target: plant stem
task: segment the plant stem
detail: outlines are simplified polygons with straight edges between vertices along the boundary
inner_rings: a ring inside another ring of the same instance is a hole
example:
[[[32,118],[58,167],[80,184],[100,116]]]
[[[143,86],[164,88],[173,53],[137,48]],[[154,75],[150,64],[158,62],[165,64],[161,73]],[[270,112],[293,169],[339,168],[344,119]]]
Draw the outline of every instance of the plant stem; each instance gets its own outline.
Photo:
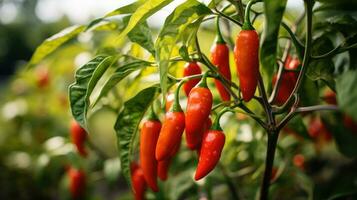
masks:
[[[306,37],[304,53],[301,70],[300,72],[294,88],[288,99],[282,107],[279,112],[285,111],[292,99],[292,98],[299,90],[306,71],[309,63],[310,62],[312,45],[312,9],[314,4],[314,0],[305,0],[305,8],[307,17],[306,18]]]
[[[270,182],[272,171],[274,161],[275,153],[276,148],[279,135],[279,132],[277,131],[271,131],[273,132],[268,132],[268,142],[266,158],[265,164],[265,168],[262,185],[261,184],[260,196],[260,200],[267,200],[268,198]]]

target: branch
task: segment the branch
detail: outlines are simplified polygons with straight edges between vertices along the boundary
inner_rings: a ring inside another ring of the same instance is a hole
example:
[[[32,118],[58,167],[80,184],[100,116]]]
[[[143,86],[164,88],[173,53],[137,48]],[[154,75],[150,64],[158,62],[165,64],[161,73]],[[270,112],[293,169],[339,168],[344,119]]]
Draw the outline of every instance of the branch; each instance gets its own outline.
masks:
[[[346,46],[342,45],[345,43],[343,43],[339,45],[330,51],[322,55],[315,56],[313,55],[310,57],[313,59],[321,59],[329,57],[336,55],[345,51],[348,51],[350,49],[357,48],[357,43],[351,44],[353,45]]]

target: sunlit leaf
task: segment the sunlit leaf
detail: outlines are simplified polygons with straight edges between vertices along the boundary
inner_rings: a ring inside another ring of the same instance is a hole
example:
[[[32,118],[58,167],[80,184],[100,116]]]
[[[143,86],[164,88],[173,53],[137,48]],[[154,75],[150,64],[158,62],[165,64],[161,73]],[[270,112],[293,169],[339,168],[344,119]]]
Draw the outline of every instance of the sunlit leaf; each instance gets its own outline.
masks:
[[[186,28],[192,28],[191,26],[194,21],[200,21],[199,19],[209,14],[211,14],[211,10],[203,4],[197,1],[193,0],[189,0],[177,7],[167,18],[157,40],[155,44],[156,54],[156,59],[159,66],[160,76],[160,83],[163,95],[165,97],[167,90],[167,77],[169,62],[172,52],[176,44],[180,41],[186,40],[191,35],[186,32]],[[195,23],[195,27],[198,29],[199,23]],[[185,37],[182,36],[185,35]]]
[[[96,101],[95,104],[104,96],[117,84],[123,79],[133,72],[140,69],[150,66],[150,63],[145,61],[137,60],[138,61],[133,61],[129,63],[127,63],[117,68],[115,71],[105,83],[100,92],[99,96],[98,96]]]
[[[90,105],[89,98],[96,84],[101,77],[109,66],[113,63],[114,57],[112,56],[108,56],[100,55],[90,61],[77,70],[75,76],[75,83],[69,86],[69,91],[70,105],[73,117],[80,123],[82,127],[86,128],[86,116],[89,105]]]
[[[29,67],[31,67],[37,64],[41,61],[48,55],[54,51],[63,44],[71,39],[75,37],[84,30],[84,26],[80,26],[76,25],[77,26],[72,26],[67,28],[56,34],[45,40],[36,50],[31,59],[29,63]]]

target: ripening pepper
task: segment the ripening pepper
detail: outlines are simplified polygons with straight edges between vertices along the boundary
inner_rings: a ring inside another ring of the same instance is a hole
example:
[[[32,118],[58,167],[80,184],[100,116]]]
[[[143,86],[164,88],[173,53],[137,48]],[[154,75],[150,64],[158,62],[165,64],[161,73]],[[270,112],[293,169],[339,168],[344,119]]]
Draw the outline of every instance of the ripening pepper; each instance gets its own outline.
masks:
[[[143,171],[138,164],[134,163],[132,163],[131,166],[131,179],[133,191],[135,199],[136,200],[144,200],[145,198],[145,193],[147,185],[146,184]]]
[[[72,199],[81,199],[83,196],[85,191],[86,183],[85,172],[80,169],[76,169],[72,167],[71,166],[68,170],[69,181],[70,187],[70,191]]]
[[[192,61],[192,62],[187,63],[184,68],[184,77],[201,74],[202,73],[201,68],[197,63],[196,61]],[[195,87],[200,80],[199,78],[194,78],[196,79],[192,79],[186,82],[183,86],[186,96],[188,96],[192,88]]]
[[[212,94],[207,87],[206,80],[206,73],[202,78],[201,82],[196,85],[191,91],[188,97],[186,113],[185,125],[186,141],[188,147],[192,150],[199,148],[199,146],[202,140],[202,131],[204,128],[205,124],[209,117],[211,111],[213,99]]]
[[[155,156],[157,161],[161,161],[170,158],[176,146],[180,144],[182,135],[185,127],[185,115],[179,103],[179,91],[181,86],[180,84],[176,91],[174,102],[170,110],[165,115],[165,116],[156,147]]]
[[[297,81],[298,75],[298,73],[294,71],[283,71],[281,75],[281,80],[279,86],[279,88],[277,88],[277,92],[273,103],[280,106],[284,104],[288,99],[294,88]],[[297,70],[300,64],[299,60],[296,58],[290,58],[290,61],[285,63],[285,69],[288,70]],[[272,81],[272,85],[275,85],[277,81],[277,74],[275,74]]]
[[[87,134],[85,130],[85,129],[82,128],[79,123],[74,120],[71,122],[70,129],[71,140],[74,145],[75,145],[78,152],[81,156],[85,157],[87,156],[87,152],[85,148],[85,142],[87,138]]]
[[[259,37],[253,26],[251,25],[249,17],[250,5],[246,10],[244,23],[241,30],[236,39],[235,44],[234,51],[234,55],[238,76],[240,85],[241,93],[242,91],[243,100],[247,102],[253,98],[258,83],[259,73]]]
[[[315,117],[311,119],[308,125],[308,131],[309,135],[313,138],[321,138],[326,141],[330,141],[332,139],[332,135],[331,133],[325,125],[320,118],[316,117]]]
[[[212,46],[211,51],[211,60],[214,65],[217,66],[219,73],[228,80],[231,81],[231,75],[229,63],[229,49],[221,34],[219,26],[219,20],[217,17],[217,38],[214,45]],[[215,79],[215,84],[222,100],[225,101],[229,101],[230,99],[230,94],[227,89],[226,89],[222,83],[222,82],[217,79]]]
[[[153,110],[151,110],[148,119],[144,122],[141,130],[140,141],[140,164],[146,181],[148,185],[154,192],[158,192],[159,190],[157,183],[157,161],[155,157],[155,151],[158,138],[160,133],[161,127],[161,123],[155,114]]]
[[[199,180],[204,177],[209,173],[212,171],[219,161],[224,145],[225,141],[225,136],[222,129],[219,124],[219,119],[221,115],[218,115],[213,125],[210,130],[207,131],[204,135],[200,152],[199,159],[194,179]]]

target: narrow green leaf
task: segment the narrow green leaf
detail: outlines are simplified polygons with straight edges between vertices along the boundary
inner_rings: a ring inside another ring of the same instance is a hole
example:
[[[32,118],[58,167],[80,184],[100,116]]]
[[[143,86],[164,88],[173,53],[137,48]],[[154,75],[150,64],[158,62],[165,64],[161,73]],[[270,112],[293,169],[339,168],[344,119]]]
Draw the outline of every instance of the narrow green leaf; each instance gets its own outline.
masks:
[[[155,44],[156,54],[156,59],[159,67],[160,75],[160,83],[162,92],[164,97],[166,96],[167,88],[167,77],[169,62],[172,52],[176,44],[181,41],[186,42],[192,34],[188,34],[186,28],[190,28],[188,30],[192,30],[196,31],[200,24],[201,23],[195,23],[196,29],[193,29],[191,25],[195,22],[201,22],[200,18],[201,19],[205,16],[212,13],[210,9],[203,4],[197,1],[193,0],[188,0],[179,6],[167,17],[163,27]]]
[[[113,63],[114,57],[110,56],[105,56],[101,55],[96,57],[81,67],[76,71],[75,78],[75,83],[71,84],[69,88],[69,93],[70,105],[73,117],[80,123],[82,127],[86,128],[86,116],[89,105],[90,105],[89,98],[96,84],[100,78],[104,73],[109,66]]]
[[[357,139],[357,135],[346,127],[343,121],[343,116],[339,113],[327,113],[321,116],[324,123],[333,136],[335,140],[338,150],[343,154],[349,157],[356,157],[357,155],[357,147],[356,143]]]
[[[349,70],[342,74],[338,77],[336,83],[337,97],[338,103],[341,109],[349,115],[356,121],[357,121],[357,92],[356,88],[357,84],[357,70]]]
[[[94,105],[104,96],[106,96],[109,91],[117,84],[126,77],[130,74],[135,71],[146,67],[151,65],[149,62],[138,60],[139,61],[135,61],[128,63],[125,64],[120,67],[118,67],[108,80],[105,83],[100,92],[99,96],[98,96]]]
[[[30,67],[32,67],[37,64],[41,61],[48,55],[54,51],[63,44],[71,39],[75,37],[84,30],[84,26],[80,26],[76,25],[77,26],[72,26],[65,29],[47,39],[37,48],[30,61],[28,65]]]
[[[118,145],[120,162],[122,171],[125,177],[129,184],[131,180],[130,169],[130,163],[132,158],[134,146],[133,145],[140,121],[141,121],[146,111],[156,96],[159,87],[152,86],[141,91],[135,96],[124,103],[123,110],[119,114],[114,128],[116,132]]]
[[[278,36],[280,25],[286,5],[287,0],[275,1],[277,0],[264,0],[264,14],[265,12],[264,30],[262,36],[262,43],[260,51],[260,59],[262,75],[264,82],[265,86],[271,86],[270,81],[273,75],[276,64]]]
[[[173,1],[171,0],[147,0],[137,9],[136,10],[130,18],[129,22],[125,29],[121,32],[117,38],[117,43],[120,43],[127,34],[136,26],[145,20],[153,14]]]

